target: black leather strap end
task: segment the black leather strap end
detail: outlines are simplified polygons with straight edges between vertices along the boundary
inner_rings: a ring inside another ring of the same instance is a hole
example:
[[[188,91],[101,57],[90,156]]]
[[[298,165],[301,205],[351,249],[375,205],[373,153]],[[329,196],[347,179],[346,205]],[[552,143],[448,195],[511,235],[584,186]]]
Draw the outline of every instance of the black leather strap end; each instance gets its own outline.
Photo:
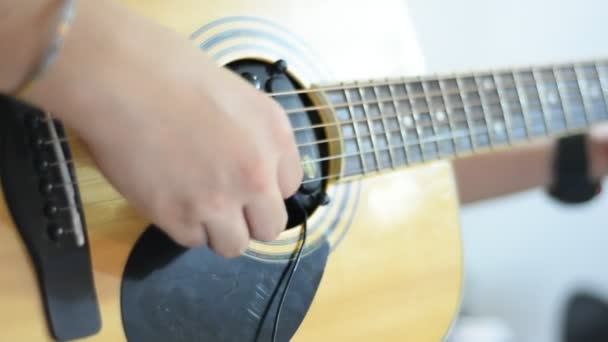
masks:
[[[548,191],[551,196],[561,202],[571,204],[584,203],[594,198],[601,190],[601,183],[597,180],[592,179],[590,172],[591,165],[588,153],[587,144],[587,137],[584,133],[561,138],[557,141],[553,166],[553,182]]]

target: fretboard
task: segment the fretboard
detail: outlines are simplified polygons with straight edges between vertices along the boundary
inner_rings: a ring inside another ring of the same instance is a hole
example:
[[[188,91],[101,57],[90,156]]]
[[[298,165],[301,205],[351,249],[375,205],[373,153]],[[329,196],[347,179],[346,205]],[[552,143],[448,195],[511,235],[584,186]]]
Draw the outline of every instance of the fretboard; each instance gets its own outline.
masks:
[[[608,60],[582,63],[555,65],[444,76],[363,82],[347,83],[322,88],[329,105],[335,111],[344,141],[344,160],[343,177],[366,174],[439,159],[447,159],[490,149],[522,143],[528,140],[550,136],[559,136],[581,131],[598,122],[608,120]]]

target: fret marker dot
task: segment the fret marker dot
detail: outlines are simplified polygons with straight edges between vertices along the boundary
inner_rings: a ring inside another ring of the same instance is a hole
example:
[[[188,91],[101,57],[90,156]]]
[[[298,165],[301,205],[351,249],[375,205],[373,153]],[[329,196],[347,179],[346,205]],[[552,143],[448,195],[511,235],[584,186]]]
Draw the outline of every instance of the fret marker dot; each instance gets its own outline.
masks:
[[[558,98],[557,94],[553,91],[552,91],[547,94],[547,99],[550,104],[557,104],[558,102]]]
[[[505,128],[503,123],[501,122],[495,122],[493,126],[495,132],[497,133],[501,133],[503,132]]]
[[[442,111],[438,111],[436,114],[436,119],[440,122],[442,122],[446,120],[446,114]]]
[[[491,90],[495,88],[494,87],[492,80],[488,79],[485,79],[483,82],[483,88],[487,90]]]
[[[412,127],[413,125],[413,121],[411,117],[412,116],[407,116],[403,118],[403,122],[406,127]]]

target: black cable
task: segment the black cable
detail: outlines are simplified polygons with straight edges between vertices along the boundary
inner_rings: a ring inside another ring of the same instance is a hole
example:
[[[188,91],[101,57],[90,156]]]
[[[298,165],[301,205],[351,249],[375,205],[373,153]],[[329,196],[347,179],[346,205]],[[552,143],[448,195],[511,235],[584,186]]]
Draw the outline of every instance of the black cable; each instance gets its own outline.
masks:
[[[288,275],[287,281],[279,302],[276,315],[274,321],[271,342],[276,342],[280,317],[285,299],[294,274],[300,262],[302,252],[306,243],[307,229],[307,215],[306,211],[300,202],[296,200],[294,200],[298,205],[301,210],[304,217],[304,221],[302,227],[302,231],[299,242],[301,242],[299,247],[295,252],[295,259],[292,257],[288,263],[279,280],[271,296],[268,304],[264,312],[261,317],[256,333],[254,341],[257,342],[261,334],[264,323],[270,309],[285,277]]]
[[[275,318],[272,337],[271,341],[275,342],[277,337],[278,327],[280,319],[280,315],[282,310],[284,301],[290,285],[292,278],[296,271],[301,259],[301,255],[304,248],[306,242],[307,224],[307,217],[306,212],[300,202],[296,201],[296,202],[302,211],[304,219],[301,237],[301,243],[296,255],[295,263],[290,273],[286,283],[285,288],[282,295],[278,306],[277,313]]]

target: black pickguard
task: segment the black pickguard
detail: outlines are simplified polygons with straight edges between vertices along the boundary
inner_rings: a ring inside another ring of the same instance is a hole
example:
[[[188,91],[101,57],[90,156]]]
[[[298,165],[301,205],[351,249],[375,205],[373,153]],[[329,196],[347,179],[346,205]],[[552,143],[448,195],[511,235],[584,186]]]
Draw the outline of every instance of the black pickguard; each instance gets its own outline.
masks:
[[[174,243],[155,227],[150,227],[138,241],[129,258],[123,279],[121,300],[123,320],[126,334],[130,342],[204,341],[223,342],[253,342],[263,311],[267,308],[271,295],[288,261],[261,261],[245,256],[233,259],[219,257],[206,247],[184,249]],[[304,256],[295,274],[284,305],[279,326],[278,341],[289,341],[305,317],[319,285],[327,261],[329,247],[326,242],[311,254]],[[262,328],[259,342],[269,342],[278,302],[277,295]]]

